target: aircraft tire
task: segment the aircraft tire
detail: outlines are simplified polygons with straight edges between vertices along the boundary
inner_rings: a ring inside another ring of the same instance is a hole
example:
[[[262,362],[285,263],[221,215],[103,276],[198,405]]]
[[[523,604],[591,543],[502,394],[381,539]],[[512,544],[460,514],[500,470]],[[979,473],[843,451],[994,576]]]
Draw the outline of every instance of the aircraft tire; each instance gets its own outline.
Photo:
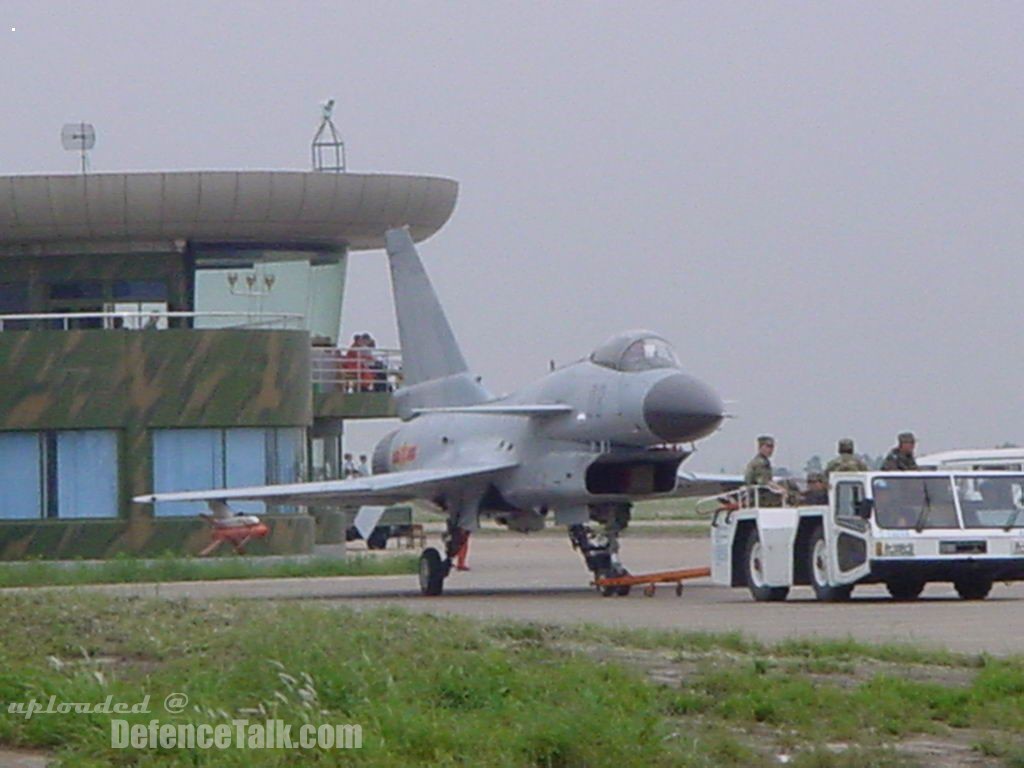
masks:
[[[614,586],[602,586],[598,588],[603,597],[622,596],[629,596],[631,589],[631,585],[618,585]],[[603,578],[610,578],[629,575],[628,571],[624,569],[615,569],[596,573],[597,576]]]
[[[842,602],[850,599],[853,589],[853,585],[832,586],[827,583],[827,568],[825,547],[826,545],[823,528],[820,524],[812,530],[808,544],[808,571],[810,575],[811,585],[814,591],[816,599],[823,602]]]
[[[754,600],[758,602],[778,602],[785,601],[789,592],[789,587],[772,587],[764,584],[758,563],[761,556],[760,541],[756,532],[751,532],[746,542],[743,560],[746,568],[746,575],[748,587]]]
[[[987,597],[993,585],[993,579],[983,576],[977,576],[972,578],[964,578],[954,582],[954,586],[960,598],[966,600],[982,600]]]
[[[420,555],[418,571],[421,593],[426,596],[438,596],[442,594],[447,570],[439,552],[434,548],[428,548]]]

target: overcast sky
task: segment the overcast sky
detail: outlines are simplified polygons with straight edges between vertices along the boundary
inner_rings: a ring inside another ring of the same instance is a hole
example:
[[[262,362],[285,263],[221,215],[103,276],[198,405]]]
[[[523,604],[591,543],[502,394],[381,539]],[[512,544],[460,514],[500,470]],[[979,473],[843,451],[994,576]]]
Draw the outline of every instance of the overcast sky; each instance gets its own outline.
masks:
[[[549,361],[578,359],[617,329],[652,327],[675,343],[686,368],[718,388],[737,417],[700,446],[691,469],[739,469],[753,452],[753,436],[767,430],[778,437],[777,464],[800,467],[810,453],[830,454],[838,437],[854,436],[860,450],[882,453],[901,429],[916,430],[921,452],[1024,440],[1021,346],[1024,261],[1024,3],[570,3],[204,2],[0,0],[0,173],[74,172],[77,159],[59,148],[60,125],[81,118],[97,125],[94,170],[304,169],[321,99],[334,96],[352,170],[430,173],[460,180],[460,199],[449,225],[420,248],[468,358],[492,389],[506,392],[545,372]],[[352,256],[344,331],[370,330],[384,346],[396,342],[385,261],[380,252]]]

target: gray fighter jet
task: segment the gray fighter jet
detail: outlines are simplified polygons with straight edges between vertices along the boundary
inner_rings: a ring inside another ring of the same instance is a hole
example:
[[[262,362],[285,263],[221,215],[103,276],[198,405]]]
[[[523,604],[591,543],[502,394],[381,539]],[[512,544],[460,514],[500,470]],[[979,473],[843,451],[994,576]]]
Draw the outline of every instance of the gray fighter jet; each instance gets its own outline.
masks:
[[[447,517],[444,555],[432,547],[421,553],[419,579],[423,594],[439,595],[468,532],[477,529],[481,516],[491,517],[513,530],[527,532],[543,528],[549,519],[567,527],[570,539],[596,577],[625,574],[618,556],[618,534],[629,524],[632,501],[675,493],[679,465],[693,450],[687,445],[716,431],[725,416],[722,399],[707,385],[683,371],[669,342],[653,332],[635,331],[615,335],[584,359],[553,371],[514,394],[495,398],[469,369],[407,230],[391,229],[386,238],[403,360],[403,383],[394,395],[402,426],[382,439],[374,451],[371,476],[344,480],[156,494],[135,498],[137,502],[206,501],[212,508],[238,500],[260,500],[271,504],[338,505],[385,504],[418,499],[434,503]]]

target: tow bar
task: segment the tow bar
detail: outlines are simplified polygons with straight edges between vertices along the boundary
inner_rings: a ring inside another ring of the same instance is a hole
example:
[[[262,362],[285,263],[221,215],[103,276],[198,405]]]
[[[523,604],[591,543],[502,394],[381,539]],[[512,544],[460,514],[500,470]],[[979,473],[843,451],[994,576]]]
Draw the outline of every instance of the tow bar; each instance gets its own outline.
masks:
[[[644,585],[643,593],[647,597],[653,597],[656,590],[656,584],[675,584],[675,591],[677,596],[681,596],[683,592],[683,580],[709,577],[712,570],[708,567],[700,567],[640,574],[633,574],[622,576],[598,578],[591,583],[597,588],[614,587],[627,587]]]

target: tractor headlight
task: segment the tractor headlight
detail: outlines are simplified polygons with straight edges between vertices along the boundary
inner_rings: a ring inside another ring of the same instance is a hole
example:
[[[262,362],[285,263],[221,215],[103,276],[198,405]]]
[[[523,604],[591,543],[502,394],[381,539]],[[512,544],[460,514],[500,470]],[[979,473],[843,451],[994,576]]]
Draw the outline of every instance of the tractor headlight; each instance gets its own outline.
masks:
[[[887,557],[914,557],[914,544],[907,542],[878,542],[876,548],[876,552],[878,556]]]

